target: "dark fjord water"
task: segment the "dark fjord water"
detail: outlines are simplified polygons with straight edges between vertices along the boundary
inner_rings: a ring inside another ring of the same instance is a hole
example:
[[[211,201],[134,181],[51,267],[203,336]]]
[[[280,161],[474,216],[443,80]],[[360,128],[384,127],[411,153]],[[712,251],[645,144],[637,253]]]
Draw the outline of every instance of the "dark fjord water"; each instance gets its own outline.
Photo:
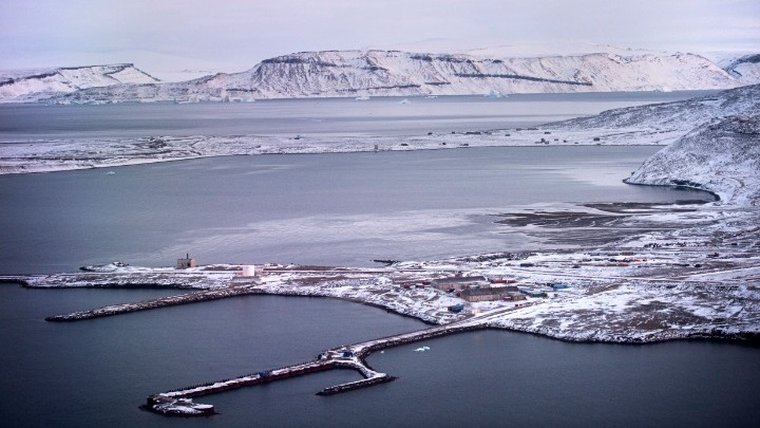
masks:
[[[0,415],[7,426],[504,426],[758,426],[760,363],[756,348],[699,342],[630,346],[568,344],[535,336],[489,331],[460,335],[388,350],[370,357],[370,365],[400,377],[396,382],[333,397],[314,396],[320,388],[356,378],[353,372],[336,371],[199,399],[216,405],[221,414],[208,419],[170,419],[137,410],[148,394],[307,360],[325,348],[425,327],[422,323],[369,307],[328,299],[269,297],[246,297],[71,324],[44,323],[43,317],[118,302],[134,301],[176,293],[170,290],[28,290],[5,284],[0,287]],[[68,271],[82,265],[120,259],[134,264],[165,265],[187,250],[196,254],[203,263],[283,261],[364,265],[371,258],[428,258],[521,248],[521,238],[502,235],[488,215],[526,204],[628,201],[669,201],[705,197],[697,193],[627,186],[619,181],[657,148],[572,147],[481,149],[404,153],[243,157],[118,168],[112,176],[101,170],[0,177],[0,273]],[[0,106],[0,141],[34,138],[252,133],[415,133],[425,130],[459,130],[525,125],[637,103],[664,101],[676,94],[588,94],[514,97],[508,102],[471,97],[466,99],[413,100],[412,105],[398,105],[397,100],[346,101],[337,100],[280,101],[241,106],[189,105],[74,107]],[[429,352],[413,352],[425,344]]]
[[[569,344],[536,336],[496,331],[475,332],[399,347],[369,356],[370,365],[399,377],[396,382],[331,397],[318,397],[314,393],[329,385],[359,379],[352,371],[334,371],[197,399],[215,404],[221,415],[198,419],[169,419],[137,409],[151,393],[309,360],[325,348],[425,327],[420,322],[361,305],[329,299],[254,296],[165,309],[72,324],[45,323],[42,317],[80,308],[166,295],[166,290],[29,290],[3,284],[0,288],[0,330],[4,349],[0,356],[0,413],[6,426],[71,427],[128,426],[265,426],[269,427],[360,426],[376,427],[459,426],[623,426],[748,426],[760,423],[756,390],[760,380],[760,359],[756,348],[703,342],[679,342],[640,346]],[[430,346],[428,352],[414,352],[419,346]]]

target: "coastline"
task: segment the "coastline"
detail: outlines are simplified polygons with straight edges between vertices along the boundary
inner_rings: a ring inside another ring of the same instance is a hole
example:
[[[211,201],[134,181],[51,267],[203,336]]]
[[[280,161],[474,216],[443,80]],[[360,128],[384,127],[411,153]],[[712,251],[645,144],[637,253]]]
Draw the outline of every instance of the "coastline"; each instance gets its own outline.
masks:
[[[621,205],[564,207],[555,212],[539,207],[498,215],[495,221],[507,228],[529,228],[535,234],[554,234],[556,230],[583,232],[578,239],[595,234],[585,225],[606,219],[604,225],[621,233],[609,236],[609,243],[585,244],[574,250],[537,249],[521,255],[506,253],[465,256],[435,261],[404,261],[378,268],[304,267],[296,265],[261,265],[266,274],[254,280],[235,276],[240,265],[213,265],[181,271],[170,268],[110,267],[97,272],[0,277],[2,281],[20,283],[29,288],[98,287],[138,288],[145,287],[222,291],[238,287],[250,287],[244,294],[258,294],[336,298],[379,308],[433,325],[442,325],[499,307],[516,309],[489,323],[490,327],[537,334],[571,342],[652,343],[668,340],[709,338],[742,340],[760,333],[760,292],[750,279],[760,275],[760,257],[751,245],[738,248],[733,241],[744,242],[746,237],[740,227],[734,239],[726,235],[723,222],[751,224],[758,215],[755,211],[706,203],[696,206]],[[491,278],[510,278],[529,289],[542,290],[548,298],[527,297],[523,304],[512,302],[491,302],[471,303],[428,286],[407,287],[403,284],[422,284],[451,275],[452,269],[462,271],[464,275],[484,275]],[[459,315],[448,312],[448,306],[465,303],[465,311]],[[566,290],[553,290],[545,285],[558,281],[568,285]],[[640,231],[633,237],[627,233],[632,227]],[[717,212],[726,218],[715,220]]]
[[[760,276],[760,237],[752,236],[751,225],[758,224],[760,213],[746,202],[752,197],[741,178],[755,179],[743,169],[731,170],[727,180],[740,179],[746,198],[737,200],[724,184],[700,179],[718,171],[693,162],[686,166],[701,173],[698,180],[678,175],[663,156],[655,155],[624,182],[630,184],[691,189],[709,192],[716,200],[690,210],[667,205],[614,206],[590,205],[552,210],[528,208],[500,215],[499,225],[561,245],[547,246],[538,243],[535,250],[517,259],[503,254],[461,256],[445,260],[401,261],[381,269],[339,268],[325,267],[320,273],[294,266],[269,266],[270,272],[254,281],[234,278],[235,265],[221,265],[223,276],[213,269],[181,272],[165,268],[116,269],[111,272],[79,274],[35,275],[27,287],[140,287],[193,288],[220,298],[252,294],[329,297],[376,307],[434,325],[447,325],[499,309],[503,311],[486,322],[487,327],[534,334],[569,342],[645,344],[674,340],[723,340],[756,344],[760,335],[760,291],[755,282]],[[0,174],[32,173],[168,162],[223,156],[401,151],[488,147],[544,147],[668,145],[699,137],[688,120],[663,127],[633,127],[625,124],[585,127],[583,118],[531,128],[395,137],[349,136],[204,136],[58,140],[0,144]],[[507,278],[527,289],[524,303],[502,301],[472,302],[428,286],[405,287],[409,282],[426,283],[451,275],[452,270],[489,278]],[[72,321],[173,305],[141,302],[145,308],[117,305],[85,311],[95,316],[73,314]],[[727,118],[728,125],[740,122],[742,136],[752,121]],[[712,124],[699,128],[711,135],[718,125]],[[462,303],[465,311],[453,313],[447,309]],[[637,109],[608,111],[596,118]],[[550,285],[559,282],[565,285],[560,292]],[[207,300],[180,299],[181,304]],[[609,236],[595,237],[602,229]]]
[[[643,340],[638,338],[592,339],[558,335],[545,331],[494,325],[485,325],[480,330],[506,331],[532,335],[570,343],[587,344],[647,345],[677,341],[697,341],[722,342],[736,344],[744,344],[754,347],[760,346],[760,332],[726,333],[718,331],[711,334],[698,333],[665,337],[650,337]],[[396,308],[360,299],[328,295],[294,293],[253,290],[249,292],[223,297],[228,298],[252,296],[272,296],[302,298],[331,299],[363,305],[383,310],[394,315],[414,319],[421,322],[430,327],[446,325],[421,317],[417,314],[401,311]],[[39,287],[29,287],[22,278],[9,279],[1,278],[0,284],[12,284],[27,288],[39,289]],[[89,287],[87,288],[156,289],[169,289],[168,287],[124,286],[116,287]],[[77,320],[65,319],[58,319],[54,316],[49,316],[45,321],[62,322],[71,322]],[[48,287],[44,289],[53,289],[82,288],[84,287]],[[201,303],[208,300],[204,299],[186,302],[185,304]]]
[[[622,180],[623,183],[630,185],[639,186],[660,187],[664,187],[676,189],[689,190],[699,191],[707,193],[714,197],[714,201],[706,203],[715,203],[722,202],[723,200],[718,192],[713,190],[702,187],[684,185],[672,184],[661,184],[645,183],[629,181],[630,177]]]
[[[339,137],[312,136],[296,137],[247,135],[230,137],[210,136],[164,137],[146,137],[117,139],[33,140],[21,142],[0,143],[0,175],[39,173],[101,168],[116,168],[124,166],[182,161],[215,157],[236,156],[310,154],[403,151],[461,149],[487,147],[519,147],[630,146],[664,146],[679,136],[680,132],[654,140],[649,140],[646,131],[635,129],[624,135],[613,129],[571,130],[551,130],[540,127],[520,130],[479,131],[475,133],[441,134],[394,137],[365,136]],[[553,136],[550,141],[546,139],[547,135]]]

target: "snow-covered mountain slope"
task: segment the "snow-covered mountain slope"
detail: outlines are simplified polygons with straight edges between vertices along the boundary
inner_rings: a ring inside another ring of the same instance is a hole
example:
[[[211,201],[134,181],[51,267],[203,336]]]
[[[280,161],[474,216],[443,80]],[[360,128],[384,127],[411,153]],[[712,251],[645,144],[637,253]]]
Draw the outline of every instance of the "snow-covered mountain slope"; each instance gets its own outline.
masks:
[[[609,110],[595,116],[547,124],[542,129],[552,129],[554,135],[571,135],[578,139],[578,134],[598,136],[595,140],[602,144],[670,144],[649,159],[625,181],[634,184],[687,186],[710,191],[720,196],[722,204],[739,205],[760,205],[760,85],[752,85],[723,91],[713,95],[681,101]]]
[[[250,71],[253,88],[262,96],[269,97],[321,95],[344,96],[359,93],[365,95],[427,94],[444,95],[482,94],[491,92],[522,93],[597,91],[625,91],[683,89],[726,88],[735,86],[734,80],[718,67],[702,57],[688,54],[679,54],[667,56],[637,55],[625,57],[612,54],[593,54],[577,56],[557,56],[533,58],[488,58],[465,55],[437,55],[387,51],[329,51],[301,53],[266,60]]]
[[[547,125],[550,128],[569,130],[605,129],[630,132],[646,132],[654,136],[675,132],[678,138],[695,128],[719,118],[735,115],[751,116],[760,114],[760,85],[750,85],[720,92],[716,94],[680,101],[608,110],[594,116],[572,119]],[[658,143],[668,143],[657,138]]]
[[[732,116],[697,128],[651,157],[625,181],[629,183],[636,184],[689,186],[711,191],[719,195],[723,203],[739,205],[760,205],[760,115],[752,116]]]
[[[712,62],[698,55],[688,54],[663,55],[634,52],[628,55],[613,53],[597,53],[584,55],[519,58],[493,58],[463,54],[433,54],[378,50],[363,51],[336,51],[302,52],[264,60],[251,69],[242,73],[220,74],[180,83],[137,85],[121,85],[105,88],[92,88],[49,100],[55,102],[199,101],[250,100],[261,98],[352,96],[468,95],[495,93],[534,93],[722,89],[737,87],[742,83]]]
[[[132,64],[111,64],[76,67],[64,67],[45,69],[12,71],[0,72],[0,102],[30,102],[60,94],[69,93],[85,88],[109,86],[119,84],[132,84],[155,83],[159,80],[138,69]]]
[[[728,63],[725,68],[726,71],[740,82],[746,85],[760,83],[760,54],[753,55],[748,55],[737,58]]]

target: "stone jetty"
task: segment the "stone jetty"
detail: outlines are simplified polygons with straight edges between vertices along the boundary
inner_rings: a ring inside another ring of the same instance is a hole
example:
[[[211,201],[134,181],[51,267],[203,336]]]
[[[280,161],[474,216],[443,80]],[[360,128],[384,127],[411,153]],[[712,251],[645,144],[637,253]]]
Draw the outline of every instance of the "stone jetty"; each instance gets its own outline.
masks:
[[[246,286],[234,286],[229,288],[201,291],[147,300],[134,303],[114,304],[90,310],[76,312],[60,315],[45,317],[46,321],[57,322],[67,322],[84,320],[117,315],[127,313],[167,307],[201,302],[251,294],[263,294],[260,290]]]
[[[151,395],[147,398],[147,402],[144,408],[153,412],[170,416],[207,416],[215,413],[213,405],[192,402],[193,398],[260,384],[272,382],[317,372],[341,368],[356,370],[363,379],[328,387],[318,392],[317,395],[332,395],[392,381],[396,378],[374,370],[368,366],[365,360],[371,353],[378,350],[433,338],[475,330],[487,328],[490,319],[504,311],[499,310],[483,314],[466,320],[413,332],[390,336],[331,349],[319,354],[315,360],[281,368],[269,370],[234,378]]]

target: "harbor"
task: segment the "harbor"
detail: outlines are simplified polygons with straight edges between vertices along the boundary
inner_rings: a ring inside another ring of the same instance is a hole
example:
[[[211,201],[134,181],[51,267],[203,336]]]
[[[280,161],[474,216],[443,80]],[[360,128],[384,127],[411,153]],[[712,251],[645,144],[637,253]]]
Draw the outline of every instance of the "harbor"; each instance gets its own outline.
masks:
[[[358,372],[363,379],[327,387],[315,393],[319,395],[328,396],[393,381],[395,377],[375,370],[366,363],[366,358],[373,352],[388,348],[449,335],[487,328],[491,318],[504,312],[504,308],[458,322],[417,331],[385,337],[331,349],[320,353],[315,360],[280,368],[262,371],[230,379],[222,380],[151,395],[147,399],[144,409],[166,416],[208,416],[216,413],[214,405],[193,402],[193,398],[215,394],[245,387],[258,385],[334,369],[350,369]]]
[[[645,420],[651,407],[666,406],[687,413],[716,423],[727,414],[748,414],[758,404],[754,395],[742,392],[755,386],[758,377],[735,371],[736,366],[756,368],[756,350],[742,345],[680,340],[654,346],[579,345],[491,328],[452,335],[373,352],[365,359],[371,368],[398,378],[392,382],[329,396],[315,395],[326,387],[364,378],[353,369],[334,369],[192,399],[200,403],[211,403],[219,414],[208,417],[167,417],[139,409],[149,395],[316,359],[324,350],[428,327],[423,323],[338,299],[246,296],[70,323],[43,322],[45,316],[94,305],[158,297],[169,290],[64,289],[42,290],[5,285],[1,287],[4,319],[3,330],[13,345],[6,353],[7,380],[17,393],[8,392],[3,406],[12,425],[28,416],[36,426],[56,426],[56,421],[80,421],[83,425],[112,424],[151,426],[202,423],[243,426],[254,421],[257,426],[307,426],[314,421],[332,421],[341,426],[351,426],[359,415],[378,415],[381,423],[396,426],[425,426],[425,421],[446,424],[449,420],[466,427],[468,419],[480,426],[498,425],[504,413],[472,412],[484,395],[494,397],[488,406],[511,405],[513,419],[525,425],[547,405],[534,396],[555,397],[559,408],[552,412],[556,421],[580,411],[585,421],[597,414],[582,403],[605,402],[611,388],[630,390],[615,404],[620,411],[636,412],[636,420]],[[671,380],[682,394],[647,394],[663,377]],[[440,396],[425,413],[419,411],[420,403],[427,403],[433,390],[457,392]],[[711,395],[698,386],[706,380],[730,385]],[[710,416],[709,407],[694,407],[705,400],[718,401],[725,410]],[[28,398],[48,394],[58,397],[41,410],[39,401]],[[558,375],[567,379],[568,390],[556,390]],[[660,367],[657,361],[670,361],[684,370]],[[26,358],[18,357],[31,349],[49,349]],[[41,348],[41,341],[62,346]],[[622,379],[617,367],[627,367]],[[656,419],[666,425],[673,419]],[[693,372],[705,373],[696,379]],[[602,421],[614,423],[611,416]]]

